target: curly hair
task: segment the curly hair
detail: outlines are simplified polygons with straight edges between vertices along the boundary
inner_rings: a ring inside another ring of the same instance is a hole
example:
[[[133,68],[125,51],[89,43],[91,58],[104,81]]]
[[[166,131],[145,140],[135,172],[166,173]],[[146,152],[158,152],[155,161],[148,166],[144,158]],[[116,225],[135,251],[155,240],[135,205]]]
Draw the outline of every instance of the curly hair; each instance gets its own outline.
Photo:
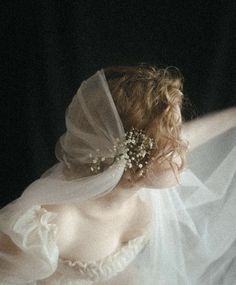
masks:
[[[152,154],[152,159],[155,158],[155,165],[161,170],[163,164],[168,163],[176,175],[176,167],[178,171],[182,170],[185,164],[187,145],[183,140],[181,136],[181,132],[182,120],[179,112],[182,108],[183,98],[183,77],[180,71],[176,67],[158,68],[153,65],[141,64],[133,66],[112,66],[104,68],[104,72],[115,104],[123,124],[125,131],[129,131],[132,127],[143,130],[146,134],[154,139],[156,147]],[[130,169],[126,175],[130,181],[135,182],[140,179],[139,169]],[[144,168],[145,173],[151,162]],[[173,158],[178,156],[180,163]]]

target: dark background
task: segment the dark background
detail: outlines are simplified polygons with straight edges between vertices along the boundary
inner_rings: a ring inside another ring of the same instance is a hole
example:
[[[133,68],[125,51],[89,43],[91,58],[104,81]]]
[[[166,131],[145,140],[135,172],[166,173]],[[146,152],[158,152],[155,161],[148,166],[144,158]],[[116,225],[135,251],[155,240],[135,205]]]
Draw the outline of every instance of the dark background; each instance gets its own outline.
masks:
[[[176,65],[182,72],[185,78],[184,95],[191,100],[192,106],[183,112],[186,120],[217,110],[223,109],[235,104],[235,66],[233,61],[236,9],[235,1],[91,1],[52,1],[1,1],[1,103],[3,118],[1,122],[1,179],[1,206],[17,198],[26,187],[57,161],[54,154],[54,146],[59,136],[65,131],[64,118],[65,109],[76,92],[81,82],[103,67],[115,64],[134,64],[142,62],[163,66]]]

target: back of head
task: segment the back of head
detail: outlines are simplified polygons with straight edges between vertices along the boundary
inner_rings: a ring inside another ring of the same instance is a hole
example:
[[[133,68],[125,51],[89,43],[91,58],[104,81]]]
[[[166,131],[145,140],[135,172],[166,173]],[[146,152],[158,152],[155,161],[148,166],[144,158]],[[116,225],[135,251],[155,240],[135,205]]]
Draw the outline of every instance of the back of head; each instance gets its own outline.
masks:
[[[161,168],[163,164],[169,163],[171,168],[174,163],[180,171],[184,166],[185,162],[186,145],[183,141],[181,135],[181,128],[182,122],[180,110],[182,109],[183,97],[182,91],[183,85],[183,77],[178,69],[173,67],[161,68],[151,65],[140,64],[133,66],[112,66],[104,69],[107,81],[114,101],[125,130],[127,133],[132,127],[143,130],[148,136],[153,138],[156,146],[150,158],[154,159],[154,163]],[[139,170],[130,169],[125,173],[131,180],[136,181],[140,178]],[[174,156],[180,157],[179,164],[175,163]],[[174,166],[172,169],[177,169]]]
[[[183,96],[182,91],[183,78],[180,72],[175,68],[158,68],[155,66],[140,64],[135,66],[112,66],[103,69],[103,72],[98,72],[89,81],[83,82],[76,96],[75,96],[66,113],[67,127],[67,132],[59,141],[57,145],[56,152],[58,159],[64,162],[64,174],[69,179],[90,176],[96,173],[91,173],[93,168],[92,157],[89,161],[89,149],[93,143],[92,149],[98,148],[96,144],[100,144],[104,151],[103,153],[104,159],[99,165],[96,174],[102,172],[115,162],[113,157],[109,157],[108,149],[105,145],[108,139],[109,143],[114,142],[113,128],[116,128],[116,123],[110,123],[110,127],[104,127],[107,121],[114,117],[117,121],[121,120],[122,129],[125,133],[129,133],[133,128],[141,131],[149,138],[151,138],[155,146],[144,159],[139,161],[139,165],[143,165],[142,169],[135,165],[125,170],[121,180],[127,180],[132,183],[136,182],[142,178],[146,174],[149,167],[155,162],[155,172],[168,164],[175,171],[183,168],[185,159],[186,146],[181,137],[181,111]],[[177,165],[174,156],[180,157]],[[104,144],[102,144],[100,139],[102,135]],[[118,128],[116,131],[117,134],[122,130]],[[100,118],[100,126],[96,121]]]

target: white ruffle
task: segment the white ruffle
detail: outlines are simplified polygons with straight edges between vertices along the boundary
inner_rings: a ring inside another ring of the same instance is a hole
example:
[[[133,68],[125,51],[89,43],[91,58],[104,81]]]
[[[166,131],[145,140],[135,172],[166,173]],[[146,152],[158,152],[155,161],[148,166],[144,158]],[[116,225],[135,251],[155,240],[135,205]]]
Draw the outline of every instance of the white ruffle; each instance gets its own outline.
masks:
[[[4,209],[0,216],[0,231],[5,234],[8,235],[18,248],[16,253],[8,253],[4,251],[0,253],[0,264],[1,262],[0,271],[1,281],[16,284],[23,284],[37,280],[43,279],[53,274],[57,267],[59,254],[57,245],[56,244],[56,235],[57,229],[55,224],[50,223],[56,216],[56,214],[49,212],[37,205],[34,206],[22,213],[16,212],[14,209],[14,202]]]

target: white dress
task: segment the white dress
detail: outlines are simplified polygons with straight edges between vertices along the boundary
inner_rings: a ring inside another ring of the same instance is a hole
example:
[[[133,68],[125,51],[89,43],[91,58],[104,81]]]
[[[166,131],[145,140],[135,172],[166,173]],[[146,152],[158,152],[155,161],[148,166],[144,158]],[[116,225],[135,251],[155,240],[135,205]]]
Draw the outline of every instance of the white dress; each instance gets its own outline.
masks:
[[[11,238],[17,247],[17,251],[12,251],[6,246],[0,253],[0,284],[11,285],[22,284],[39,285],[79,285],[83,284],[112,285],[143,285],[236,285],[236,128],[231,130],[190,153],[188,167],[181,174],[182,182],[180,186],[163,189],[140,189],[141,198],[152,205],[154,222],[152,229],[148,227],[142,235],[130,241],[115,252],[101,260],[90,263],[79,261],[61,260],[56,242],[57,228],[53,223],[54,213],[46,211],[38,205],[34,205],[26,211],[15,210],[14,203],[0,214],[0,230]]]

